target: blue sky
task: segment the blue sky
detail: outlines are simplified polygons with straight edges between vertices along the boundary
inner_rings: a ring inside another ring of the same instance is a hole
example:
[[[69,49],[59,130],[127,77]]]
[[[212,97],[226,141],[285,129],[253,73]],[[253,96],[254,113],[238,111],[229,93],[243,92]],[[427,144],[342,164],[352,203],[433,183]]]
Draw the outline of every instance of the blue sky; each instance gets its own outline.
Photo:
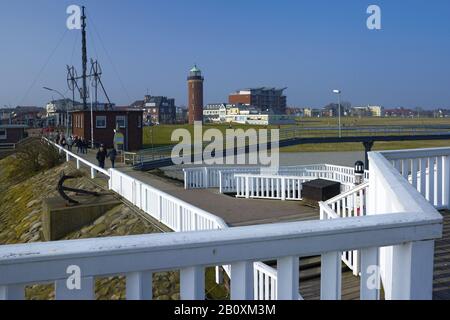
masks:
[[[86,5],[88,14],[88,56],[100,59],[103,69],[103,80],[113,101],[120,105],[128,104],[147,93],[175,97],[178,105],[185,105],[187,98],[186,75],[191,66],[196,62],[205,75],[205,103],[225,102],[229,93],[242,87],[259,86],[287,87],[288,105],[320,107],[334,100],[331,89],[342,88],[344,100],[351,101],[353,105],[366,104],[379,104],[389,107],[401,106],[414,107],[450,107],[450,0],[396,0],[384,1],[348,0],[344,1],[318,0],[313,1],[265,0],[88,0],[84,1],[46,0],[0,0],[0,38],[2,42],[0,53],[0,105],[42,105],[53,96],[41,86],[52,87],[70,95],[67,91],[65,65],[73,63],[81,72],[80,51],[81,41],[79,31],[66,31],[66,7],[71,4]],[[367,8],[371,4],[380,5],[382,12],[382,31],[371,31],[366,28]],[[64,38],[46,66],[45,63],[65,32]]]

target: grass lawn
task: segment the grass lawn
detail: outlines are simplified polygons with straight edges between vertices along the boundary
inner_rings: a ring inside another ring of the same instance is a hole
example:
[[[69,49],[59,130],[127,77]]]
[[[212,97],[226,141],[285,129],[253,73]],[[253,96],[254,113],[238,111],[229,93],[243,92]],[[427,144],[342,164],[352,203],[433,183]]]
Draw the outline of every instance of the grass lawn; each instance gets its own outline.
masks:
[[[379,126],[386,127],[402,125],[407,126],[418,125],[416,126],[437,125],[450,125],[450,119],[442,118],[435,119],[431,118],[412,119],[410,118],[378,118],[374,117],[368,118],[353,118],[341,117],[342,125],[346,127],[359,126]],[[178,143],[171,141],[171,136],[173,131],[180,128],[189,130],[193,138],[193,125],[158,125],[160,126],[144,127],[144,148],[158,147]],[[341,143],[339,144],[314,144],[294,146],[283,148],[281,152],[305,152],[340,151],[364,151],[362,143]],[[418,141],[396,142],[376,142],[374,146],[374,150],[385,150],[400,149],[421,148],[446,147],[450,147],[450,140],[444,140],[440,141]],[[302,127],[333,127],[337,126],[337,118],[300,118],[298,122],[297,126]],[[252,128],[257,129],[275,129],[279,126],[256,126],[232,124],[232,129],[248,129]],[[219,130],[223,133],[231,127],[227,124],[204,124],[203,131],[214,128]],[[289,125],[287,126],[281,126],[281,128],[293,127]],[[329,135],[330,131],[325,134]]]

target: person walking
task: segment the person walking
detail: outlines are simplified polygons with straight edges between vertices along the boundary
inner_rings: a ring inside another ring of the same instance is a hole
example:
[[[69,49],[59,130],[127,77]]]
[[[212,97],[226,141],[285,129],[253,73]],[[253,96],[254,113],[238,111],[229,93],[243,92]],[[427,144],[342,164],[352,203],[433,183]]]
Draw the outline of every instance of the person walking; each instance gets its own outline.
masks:
[[[67,140],[67,146],[69,151],[72,152],[72,148],[73,146],[74,140],[72,136],[69,136]]]
[[[111,167],[114,168],[115,168],[115,162],[117,155],[117,151],[114,146],[113,149],[112,149],[108,152],[107,157],[110,159],[111,163]]]
[[[101,145],[98,152],[97,153],[96,158],[98,161],[99,167],[103,169],[105,165],[105,161],[107,154],[107,152],[103,145]]]
[[[78,155],[81,151],[82,153],[82,146],[81,139],[78,137],[76,137],[75,141],[75,145],[77,148],[77,153]]]
[[[83,138],[85,137],[81,138],[81,148],[82,154],[87,154],[87,141]]]
[[[61,145],[64,150],[66,146],[67,145],[66,140],[64,136],[62,136],[60,140],[60,145]]]

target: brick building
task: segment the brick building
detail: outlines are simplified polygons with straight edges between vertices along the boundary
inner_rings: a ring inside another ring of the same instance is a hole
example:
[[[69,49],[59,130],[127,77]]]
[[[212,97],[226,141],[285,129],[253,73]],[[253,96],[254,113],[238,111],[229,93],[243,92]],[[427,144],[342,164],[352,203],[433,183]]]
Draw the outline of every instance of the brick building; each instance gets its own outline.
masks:
[[[282,115],[286,114],[287,100],[286,96],[282,94],[286,88],[281,89],[261,87],[262,88],[251,88],[237,91],[229,95],[229,104],[239,104],[250,105],[255,107],[263,111],[271,112],[274,114]]]
[[[143,111],[129,108],[119,108],[117,107],[113,110],[93,111],[94,140],[96,144],[104,144],[106,148],[112,148],[114,144],[114,131],[117,127],[124,136],[124,147],[125,151],[136,151],[142,149],[143,137]],[[85,111],[76,111],[72,112],[72,131],[73,135],[84,138],[91,141],[91,112],[87,110]]]

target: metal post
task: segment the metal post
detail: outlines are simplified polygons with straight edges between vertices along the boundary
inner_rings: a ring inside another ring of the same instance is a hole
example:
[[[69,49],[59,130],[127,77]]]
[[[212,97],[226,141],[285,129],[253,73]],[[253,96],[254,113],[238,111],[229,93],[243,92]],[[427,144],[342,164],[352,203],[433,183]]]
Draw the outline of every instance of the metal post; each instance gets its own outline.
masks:
[[[91,147],[93,151],[95,149],[94,142],[94,132],[93,121],[94,123],[93,118],[93,106],[92,95],[90,95],[91,111]]]
[[[87,56],[86,35],[86,23],[85,8],[83,5],[82,10],[82,18],[81,16],[82,22],[82,72],[83,88],[82,86],[83,104],[83,110],[87,110]]]
[[[338,96],[338,110],[339,116],[338,114],[339,122],[339,138],[343,137],[342,136],[341,131],[341,93],[339,93]]]

